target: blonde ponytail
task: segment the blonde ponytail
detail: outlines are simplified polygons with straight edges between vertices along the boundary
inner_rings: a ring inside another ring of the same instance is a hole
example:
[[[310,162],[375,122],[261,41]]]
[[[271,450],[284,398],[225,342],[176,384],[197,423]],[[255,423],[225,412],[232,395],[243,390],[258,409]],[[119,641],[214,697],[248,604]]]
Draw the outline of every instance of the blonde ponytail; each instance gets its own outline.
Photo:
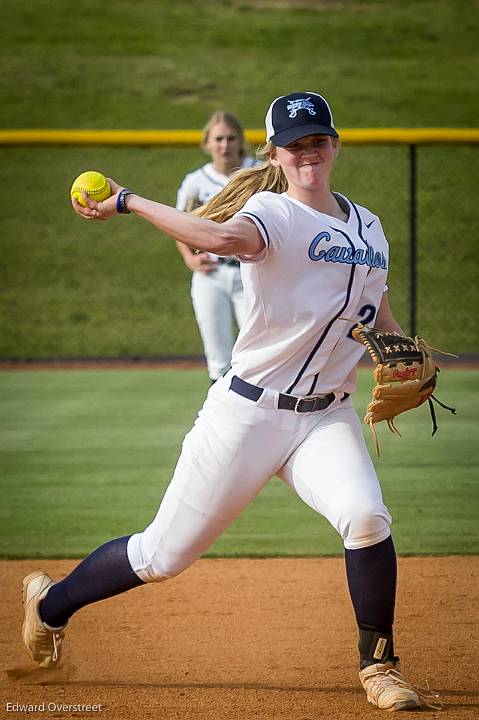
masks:
[[[224,188],[207,203],[200,208],[194,210],[194,214],[221,223],[229,219],[240,210],[251,196],[262,191],[269,191],[277,193],[285,192],[287,188],[287,181],[281,168],[272,166],[267,158],[273,147],[272,143],[267,143],[264,147],[260,148],[257,153],[258,159],[265,159],[264,163],[255,167],[241,170],[235,173],[232,178]]]

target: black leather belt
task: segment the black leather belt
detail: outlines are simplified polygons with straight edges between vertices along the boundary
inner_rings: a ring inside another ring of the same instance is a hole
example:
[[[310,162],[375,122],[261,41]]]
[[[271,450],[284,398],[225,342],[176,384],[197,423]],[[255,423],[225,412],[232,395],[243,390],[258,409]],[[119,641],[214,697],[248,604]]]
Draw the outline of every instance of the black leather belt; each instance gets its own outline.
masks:
[[[291,410],[297,413],[308,413],[315,412],[326,409],[335,399],[335,394],[331,392],[326,394],[313,396],[309,398],[299,398],[289,395],[280,393],[278,400],[278,409],[284,409]],[[230,385],[230,389],[236,393],[253,401],[257,402],[263,393],[264,389],[246,382],[237,376],[233,376]],[[341,402],[348,398],[350,393],[344,393]]]
[[[229,257],[218,257],[218,263],[236,267],[240,267],[240,262],[237,260],[233,258]]]

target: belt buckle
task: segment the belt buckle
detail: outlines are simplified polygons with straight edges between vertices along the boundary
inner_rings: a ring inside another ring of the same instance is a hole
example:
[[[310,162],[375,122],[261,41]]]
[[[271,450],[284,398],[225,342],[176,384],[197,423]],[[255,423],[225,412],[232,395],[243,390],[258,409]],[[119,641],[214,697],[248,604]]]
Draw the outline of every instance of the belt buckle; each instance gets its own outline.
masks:
[[[295,414],[299,414],[315,412],[317,410],[322,410],[327,408],[329,404],[325,394],[317,394],[306,397],[298,398],[295,404],[294,411]],[[301,402],[312,403],[312,408],[309,410],[300,410],[299,405]],[[322,406],[316,407],[316,402],[321,399],[323,399],[324,403]]]
[[[317,396],[311,396],[305,397],[297,398],[294,409],[294,413],[299,415],[300,414],[311,412],[314,412],[315,402]],[[308,403],[312,404],[311,410],[299,410],[300,403]]]

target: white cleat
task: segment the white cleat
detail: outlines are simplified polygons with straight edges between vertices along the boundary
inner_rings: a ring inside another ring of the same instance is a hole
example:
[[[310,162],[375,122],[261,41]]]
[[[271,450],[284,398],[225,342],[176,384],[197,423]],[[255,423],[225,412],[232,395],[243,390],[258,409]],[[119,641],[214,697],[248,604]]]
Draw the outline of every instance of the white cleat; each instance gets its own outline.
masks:
[[[23,594],[24,620],[22,630],[22,637],[27,654],[42,668],[51,668],[59,665],[61,657],[62,643],[64,636],[64,627],[58,628],[51,628],[45,625],[40,618],[38,610],[39,603],[43,599],[54,582],[50,576],[42,571],[37,571],[26,576],[23,581]]]
[[[368,702],[381,709],[391,711],[406,711],[415,710],[423,707],[438,710],[442,710],[442,704],[437,700],[438,695],[430,691],[416,688],[409,683],[402,675],[399,668],[399,663],[388,662],[371,665],[360,671],[359,678],[367,694]]]

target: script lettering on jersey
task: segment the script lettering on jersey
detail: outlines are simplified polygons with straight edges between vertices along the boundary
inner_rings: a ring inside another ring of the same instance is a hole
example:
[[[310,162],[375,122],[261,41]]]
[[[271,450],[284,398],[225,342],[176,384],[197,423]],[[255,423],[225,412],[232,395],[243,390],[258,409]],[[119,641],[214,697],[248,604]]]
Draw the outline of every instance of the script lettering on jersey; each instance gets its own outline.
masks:
[[[321,242],[331,242],[331,233],[324,231],[314,237],[309,247],[308,255],[311,260],[316,262],[319,261],[360,265],[366,265],[372,268],[376,268],[387,269],[387,263],[385,255],[382,252],[376,251],[370,246],[363,249],[354,249],[350,247],[335,245],[328,247],[327,249],[319,248]]]

